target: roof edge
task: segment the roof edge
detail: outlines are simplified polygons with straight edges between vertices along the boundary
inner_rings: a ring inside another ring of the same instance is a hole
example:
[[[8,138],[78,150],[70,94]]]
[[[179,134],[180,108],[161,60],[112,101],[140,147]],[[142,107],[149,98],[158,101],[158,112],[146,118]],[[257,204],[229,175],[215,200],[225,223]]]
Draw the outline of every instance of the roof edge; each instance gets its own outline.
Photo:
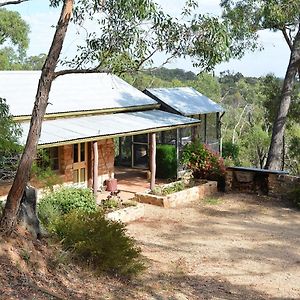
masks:
[[[58,113],[49,113],[44,115],[44,120],[47,120],[65,118],[78,117],[96,115],[109,114],[125,112],[131,112],[142,111],[146,110],[159,109],[161,105],[162,104],[156,103],[154,104],[150,104],[134,106],[127,107],[113,108],[108,108],[91,110],[79,111],[62,112]],[[31,115],[23,115],[19,116],[13,116],[13,120],[17,122],[21,122],[28,121],[31,119]]]

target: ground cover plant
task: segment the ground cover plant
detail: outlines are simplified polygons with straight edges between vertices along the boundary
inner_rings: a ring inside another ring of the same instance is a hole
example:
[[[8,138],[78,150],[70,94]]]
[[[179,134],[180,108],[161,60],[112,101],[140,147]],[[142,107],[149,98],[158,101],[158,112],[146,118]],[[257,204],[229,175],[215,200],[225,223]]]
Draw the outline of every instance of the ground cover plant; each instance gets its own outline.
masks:
[[[79,209],[88,212],[96,211],[97,207],[95,200],[95,198],[90,189],[85,188],[67,187],[63,187],[56,191],[46,194],[41,200],[38,205],[38,215],[40,220],[47,230],[51,231],[55,229],[55,224],[57,219],[75,209]]]
[[[137,274],[144,269],[140,248],[135,245],[135,241],[127,235],[125,225],[119,222],[112,221],[105,219],[105,214],[106,210],[96,204],[95,198],[91,190],[84,188],[65,187],[48,194],[41,200],[38,206],[38,210],[39,216],[43,225],[61,245],[74,261],[87,265],[97,272],[104,272],[115,275],[120,275],[126,277],[130,277]],[[115,206],[115,199],[109,199],[108,208]]]
[[[150,193],[158,196],[163,196],[177,192],[181,191],[188,187],[189,186],[182,181],[178,181],[176,182],[161,186],[156,186]]]

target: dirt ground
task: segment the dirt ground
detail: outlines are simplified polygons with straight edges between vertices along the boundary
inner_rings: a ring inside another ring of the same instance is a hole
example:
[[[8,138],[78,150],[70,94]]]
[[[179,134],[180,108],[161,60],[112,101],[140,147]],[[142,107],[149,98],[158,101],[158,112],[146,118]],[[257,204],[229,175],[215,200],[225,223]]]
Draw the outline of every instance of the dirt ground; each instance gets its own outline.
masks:
[[[285,203],[263,197],[252,196],[243,194],[229,194],[217,198],[204,200],[184,208],[168,209],[147,205],[145,217],[128,225],[128,231],[138,242],[146,259],[148,267],[144,274],[130,282],[125,282],[115,278],[103,277],[96,277],[89,272],[73,265],[60,264],[58,260],[51,270],[44,262],[50,248],[45,244],[32,244],[30,250],[27,245],[19,245],[18,253],[14,250],[16,246],[0,240],[0,289],[0,299],[139,299],[172,300],[205,299],[300,299],[300,211],[289,207]],[[36,258],[25,256],[27,252],[35,253]]]
[[[152,264],[151,269],[154,275],[160,272],[170,273],[177,278],[179,284],[173,286],[173,293],[179,299],[200,299],[204,298],[213,299],[258,299],[262,298],[291,299],[300,299],[300,212],[287,207],[284,203],[275,201],[264,197],[259,197],[242,194],[232,194],[221,197],[217,200],[207,200],[186,208],[176,209],[164,209],[152,206],[147,206],[145,219],[129,225],[129,231],[139,242],[145,255],[150,259]]]

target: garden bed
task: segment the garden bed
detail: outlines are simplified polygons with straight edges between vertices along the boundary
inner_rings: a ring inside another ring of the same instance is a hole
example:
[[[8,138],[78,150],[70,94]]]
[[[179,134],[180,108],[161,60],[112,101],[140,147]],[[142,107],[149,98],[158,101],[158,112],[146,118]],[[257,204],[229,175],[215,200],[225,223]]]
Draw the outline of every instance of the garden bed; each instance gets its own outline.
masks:
[[[137,193],[135,197],[136,200],[141,203],[145,203],[164,207],[169,208],[173,208],[183,206],[191,202],[197,201],[213,194],[217,193],[217,181],[196,181],[193,186],[184,189],[176,192],[165,195],[156,195],[151,193],[151,191],[147,191],[143,193]],[[171,188],[174,183],[169,184],[164,186],[166,188]]]
[[[144,205],[140,203],[134,202],[136,201],[132,201],[131,205],[128,206],[124,206],[124,208],[119,208],[106,213],[106,218],[110,220],[116,221],[120,221],[124,223],[126,223],[137,220],[144,216]]]

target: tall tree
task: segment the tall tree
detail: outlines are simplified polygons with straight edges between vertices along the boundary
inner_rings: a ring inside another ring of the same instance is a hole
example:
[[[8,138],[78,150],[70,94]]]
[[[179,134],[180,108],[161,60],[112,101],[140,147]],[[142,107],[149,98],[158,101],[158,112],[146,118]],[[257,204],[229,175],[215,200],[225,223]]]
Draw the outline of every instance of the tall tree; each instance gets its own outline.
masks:
[[[265,168],[279,170],[281,167],[281,163],[283,144],[283,140],[286,122],[290,106],[295,79],[300,65],[300,31],[299,22],[300,0],[274,0],[270,1],[258,0],[244,0],[238,1],[224,0],[220,2],[224,9],[224,17],[228,24],[236,40],[236,48],[241,49],[241,55],[247,48],[254,49],[257,45],[256,41],[258,36],[258,31],[266,29],[281,32],[290,50],[290,59],[287,68],[281,92],[281,99],[273,125],[272,136]]]
[[[63,5],[54,36],[48,55],[42,70],[37,91],[27,140],[17,171],[14,181],[8,195],[0,226],[0,230],[5,234],[10,234],[14,228],[16,221],[21,199],[23,194],[29,177],[29,173],[37,150],[37,145],[41,130],[41,126],[48,102],[49,94],[54,77],[55,70],[62,47],[71,16],[73,7],[73,0],[65,0]],[[53,5],[57,5],[57,2],[53,1]]]

